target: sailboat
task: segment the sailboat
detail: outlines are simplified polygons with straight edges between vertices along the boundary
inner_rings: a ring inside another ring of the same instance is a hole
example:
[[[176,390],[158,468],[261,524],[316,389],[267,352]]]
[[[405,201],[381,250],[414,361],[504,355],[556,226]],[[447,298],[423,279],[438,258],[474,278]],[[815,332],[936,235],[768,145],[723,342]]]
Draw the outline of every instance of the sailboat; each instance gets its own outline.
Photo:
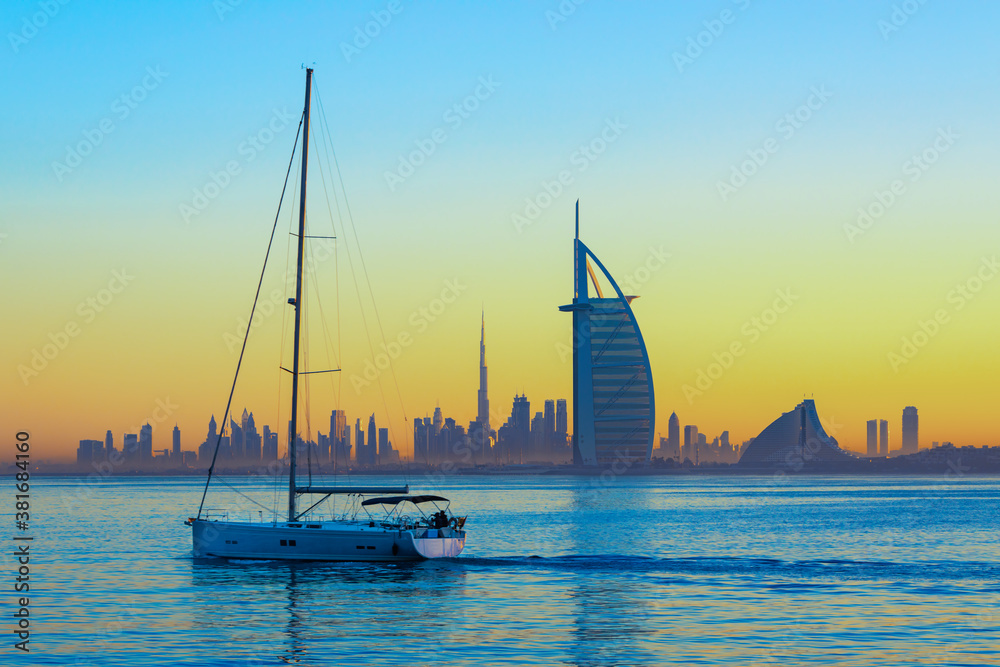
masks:
[[[205,511],[205,499],[215,467],[222,434],[220,430],[197,516],[186,519],[185,524],[191,527],[194,556],[239,559],[318,561],[404,561],[454,557],[461,553],[466,542],[465,517],[454,516],[447,499],[437,495],[412,495],[408,485],[398,487],[354,486],[315,486],[310,483],[301,487],[296,480],[296,435],[300,375],[310,372],[300,370],[303,268],[311,92],[313,68],[306,70],[305,101],[302,119],[301,180],[298,222],[295,296],[287,301],[294,309],[294,350],[291,370],[292,391],[288,454],[289,459],[287,515],[280,520],[277,514],[268,520],[261,515],[259,521],[237,519],[224,512]],[[312,511],[332,496],[352,496],[354,511],[332,520],[320,520]],[[299,499],[320,496],[304,510],[299,509]],[[246,337],[236,372],[237,378],[246,346]]]

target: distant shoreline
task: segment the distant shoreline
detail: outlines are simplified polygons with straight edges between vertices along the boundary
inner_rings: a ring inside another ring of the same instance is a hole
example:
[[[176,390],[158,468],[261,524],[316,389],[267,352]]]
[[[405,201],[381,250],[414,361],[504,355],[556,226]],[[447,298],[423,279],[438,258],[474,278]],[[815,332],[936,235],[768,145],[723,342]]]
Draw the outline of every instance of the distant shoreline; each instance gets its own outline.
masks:
[[[916,476],[939,475],[950,478],[968,475],[1000,475],[1000,447],[964,447],[944,446],[892,458],[853,458],[847,461],[811,461],[801,458],[789,459],[786,465],[763,467],[713,462],[694,466],[688,459],[681,465],[670,459],[654,458],[652,462],[638,464],[619,461],[604,467],[546,463],[465,466],[461,467],[447,461],[438,466],[409,464],[376,468],[323,469],[327,466],[317,466],[314,475],[377,476],[557,476],[600,477],[605,478],[667,476],[765,476],[806,475],[881,476]],[[122,462],[94,461],[87,470],[81,470],[78,463],[55,463],[43,461],[32,466],[31,473],[39,476],[105,478],[114,476],[157,477],[206,477],[208,468],[167,468],[152,470],[127,469]],[[218,467],[214,474],[232,476],[261,476],[272,477],[285,474],[287,464],[283,461],[269,461],[230,467]],[[17,472],[16,466],[12,463],[7,465],[7,472]]]
[[[467,477],[608,477],[612,479],[620,477],[684,477],[699,476],[768,477],[777,475],[786,476],[890,477],[946,476],[957,478],[969,476],[1000,477],[1000,469],[963,470],[959,473],[948,469],[934,470],[812,470],[792,471],[730,467],[682,468],[637,468],[618,472],[603,468],[588,468],[567,466],[528,470],[520,469],[497,469],[487,470],[465,469],[446,471],[431,468],[371,470],[327,471],[314,472],[320,476],[419,476],[456,478]],[[32,475],[39,478],[48,477],[72,478],[95,477],[107,479],[125,477],[147,478],[164,477],[184,477],[205,478],[207,470],[124,471],[104,474],[97,472],[61,470],[33,470]],[[226,469],[214,472],[215,476],[273,477],[255,471]]]

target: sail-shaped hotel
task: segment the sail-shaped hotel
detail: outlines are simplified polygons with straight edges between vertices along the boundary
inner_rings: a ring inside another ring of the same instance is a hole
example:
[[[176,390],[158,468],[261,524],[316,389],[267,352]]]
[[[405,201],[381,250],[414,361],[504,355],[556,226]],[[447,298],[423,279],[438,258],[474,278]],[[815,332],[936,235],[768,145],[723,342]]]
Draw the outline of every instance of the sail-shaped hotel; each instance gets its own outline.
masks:
[[[622,460],[631,464],[648,462],[653,449],[655,413],[653,382],[648,353],[639,327],[630,305],[635,296],[624,295],[615,280],[596,256],[579,238],[579,202],[577,202],[574,247],[574,298],[570,305],[560,306],[560,310],[573,314],[573,456],[575,465],[609,465]],[[616,294],[605,297],[591,263],[592,259]],[[591,296],[591,286],[596,296]]]

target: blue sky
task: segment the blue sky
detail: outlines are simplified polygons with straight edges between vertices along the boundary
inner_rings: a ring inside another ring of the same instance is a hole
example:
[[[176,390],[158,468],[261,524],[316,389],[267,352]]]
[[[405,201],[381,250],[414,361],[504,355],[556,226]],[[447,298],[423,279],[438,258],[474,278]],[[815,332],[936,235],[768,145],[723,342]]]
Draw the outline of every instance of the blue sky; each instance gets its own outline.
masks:
[[[285,109],[297,118],[302,101],[303,63],[312,65],[388,330],[404,330],[410,313],[456,275],[470,283],[469,293],[402,363],[413,413],[439,400],[461,420],[472,413],[479,309],[493,315],[496,403],[523,389],[544,397],[569,396],[568,372],[553,351],[569,328],[554,307],[569,299],[573,200],[581,196],[586,241],[613,273],[630,273],[661,245],[673,254],[668,266],[643,287],[636,314],[647,326],[662,418],[680,407],[708,433],[728,428],[747,438],[807,390],[823,392],[861,438],[866,413],[894,414],[909,402],[939,405],[941,440],[949,430],[943,414],[963,398],[974,404],[962,420],[979,439],[989,432],[987,376],[1000,284],[978,302],[980,310],[948,331],[902,377],[885,362],[894,345],[999,243],[996,174],[1000,6],[943,1],[618,3],[223,2],[143,3],[7,2],[0,11],[4,130],[0,166],[0,272],[14,288],[5,297],[7,312],[32,313],[13,335],[5,366],[14,370],[116,265],[142,266],[132,302],[107,318],[128,333],[93,335],[118,349],[130,340],[212,357],[224,352],[220,336],[245,310],[295,133],[292,121],[250,162],[239,149]],[[808,307],[702,402],[688,406],[680,390],[776,288],[798,285]],[[959,138],[870,231],[851,244],[843,229],[948,127]],[[44,411],[46,382],[70,391],[89,362],[100,368],[105,348],[93,341],[67,353],[65,376],[54,370],[24,402]],[[178,209],[233,159],[241,172],[198,217],[186,222]],[[528,228],[518,231],[511,219],[567,168],[573,182]],[[723,201],[717,187],[770,138],[780,146],[734,196]],[[385,175],[439,128],[447,138],[401,186],[389,188]],[[79,165],[60,178],[52,166],[104,122],[114,127]],[[625,128],[584,171],[574,169],[573,156],[616,120]],[[782,137],[776,123],[806,103],[817,88],[831,94],[790,137]],[[456,128],[445,121],[448,110],[473,95],[484,78],[497,85]],[[473,365],[446,367],[430,389],[417,387],[460,340]],[[387,24],[348,58],[343,49],[378,16]],[[120,99],[145,82],[155,83],[124,119]],[[201,424],[207,396],[190,389],[190,425]],[[823,364],[786,365],[782,353],[825,356]],[[701,38],[704,46],[679,72],[675,57]],[[107,380],[110,387],[131,381],[129,365]],[[136,390],[149,401],[166,390],[145,385]],[[767,375],[767,399],[757,398],[761,374]],[[212,334],[180,336],[195,324]],[[11,369],[11,394],[22,385]]]

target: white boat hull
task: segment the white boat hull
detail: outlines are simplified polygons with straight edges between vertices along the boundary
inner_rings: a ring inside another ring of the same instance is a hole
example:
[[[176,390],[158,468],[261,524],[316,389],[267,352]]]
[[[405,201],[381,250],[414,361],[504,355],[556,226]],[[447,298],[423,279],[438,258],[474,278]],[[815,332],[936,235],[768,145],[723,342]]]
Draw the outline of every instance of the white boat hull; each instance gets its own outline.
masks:
[[[195,557],[217,557],[233,559],[294,560],[303,561],[412,561],[459,556],[465,546],[465,532],[449,528],[431,529],[421,527],[405,529],[357,522],[258,523],[191,519],[188,523],[192,526],[193,553]]]

